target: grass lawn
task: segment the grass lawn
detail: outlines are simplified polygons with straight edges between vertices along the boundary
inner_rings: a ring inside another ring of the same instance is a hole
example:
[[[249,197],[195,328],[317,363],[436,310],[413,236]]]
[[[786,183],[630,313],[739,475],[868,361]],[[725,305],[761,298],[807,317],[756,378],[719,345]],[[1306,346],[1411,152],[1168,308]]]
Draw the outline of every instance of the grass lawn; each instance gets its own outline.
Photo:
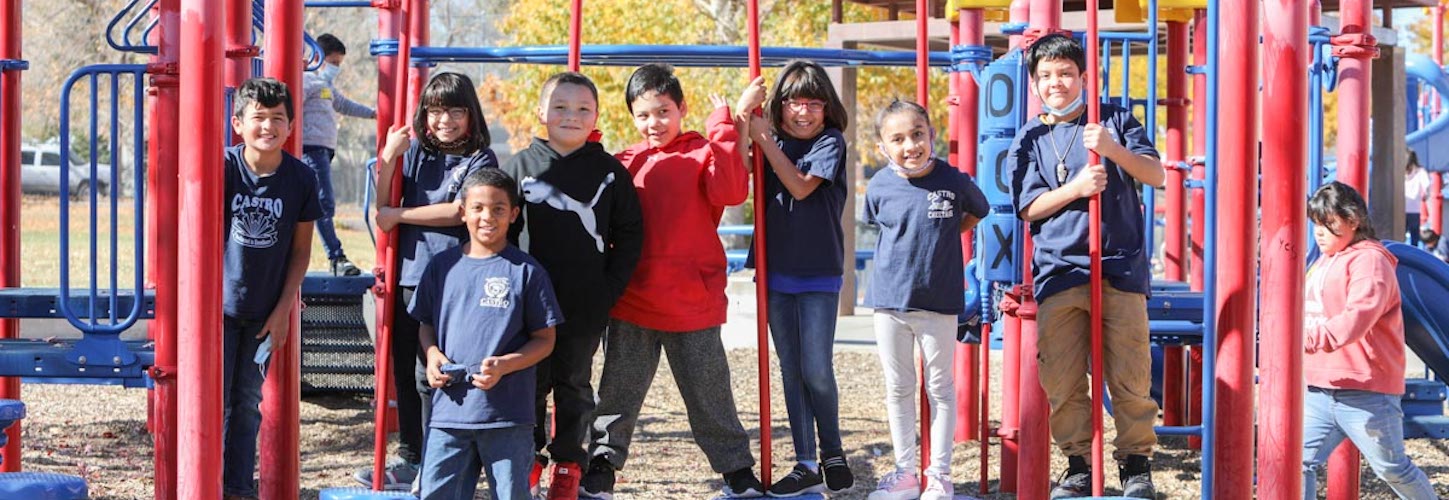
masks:
[[[22,200],[21,235],[22,285],[28,287],[58,287],[60,283],[60,201],[56,196],[27,195]],[[339,238],[352,261],[366,272],[370,272],[375,262],[374,248],[363,221],[362,208],[357,205],[339,205],[335,222]],[[91,236],[88,201],[74,200],[70,203],[70,282],[73,287],[89,286],[89,240]],[[118,202],[118,215],[115,220],[117,237],[116,266],[119,288],[133,287],[135,227],[133,203],[130,198],[120,198]],[[112,234],[109,197],[97,200],[99,230],[94,233],[97,240],[96,262],[98,286],[108,288],[111,255],[110,238]],[[328,271],[328,263],[319,238],[314,234],[310,271]]]

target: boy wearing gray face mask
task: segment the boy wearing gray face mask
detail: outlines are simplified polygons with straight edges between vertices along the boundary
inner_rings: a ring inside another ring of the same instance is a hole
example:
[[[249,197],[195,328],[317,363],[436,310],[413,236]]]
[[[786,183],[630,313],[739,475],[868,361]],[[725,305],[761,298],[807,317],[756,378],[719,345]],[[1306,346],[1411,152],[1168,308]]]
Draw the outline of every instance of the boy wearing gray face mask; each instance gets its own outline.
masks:
[[[317,221],[316,226],[328,258],[333,275],[357,276],[361,270],[348,260],[336,234],[334,224],[335,204],[331,179],[331,163],[335,156],[337,144],[337,114],[363,118],[376,118],[375,109],[345,98],[334,85],[334,80],[346,55],[346,46],[332,34],[323,34],[315,39],[323,54],[323,63],[321,67],[304,75],[303,128],[303,160],[316,174],[323,217]]]

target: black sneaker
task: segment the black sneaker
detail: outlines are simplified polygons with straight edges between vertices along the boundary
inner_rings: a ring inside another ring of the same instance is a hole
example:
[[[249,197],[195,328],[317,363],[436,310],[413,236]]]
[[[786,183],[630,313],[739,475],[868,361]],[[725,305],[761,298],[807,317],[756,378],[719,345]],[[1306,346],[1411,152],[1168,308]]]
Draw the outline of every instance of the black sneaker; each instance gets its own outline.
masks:
[[[1124,497],[1137,498],[1156,498],[1156,493],[1151,476],[1151,463],[1149,457],[1142,455],[1128,455],[1125,460],[1119,462],[1119,478],[1121,482]]]
[[[767,492],[770,497],[792,497],[810,493],[819,493],[825,489],[822,477],[820,473],[803,464],[797,464],[788,475],[773,484]]]
[[[854,477],[843,454],[826,455],[821,464],[824,478],[827,489],[832,493],[838,493],[852,487],[854,483]]]
[[[587,470],[580,481],[579,488],[579,499],[612,500],[615,481],[615,468],[604,456],[595,456],[591,461]]]
[[[359,276],[362,271],[346,258],[346,257],[330,260],[331,273],[335,276]]]
[[[1067,498],[1089,497],[1092,493],[1092,472],[1090,464],[1086,457],[1072,456],[1069,459],[1069,468],[1051,491],[1050,496],[1052,500]]]
[[[765,495],[765,488],[756,476],[751,468],[747,467],[723,475],[726,485],[722,493],[727,498],[744,498],[761,497]]]

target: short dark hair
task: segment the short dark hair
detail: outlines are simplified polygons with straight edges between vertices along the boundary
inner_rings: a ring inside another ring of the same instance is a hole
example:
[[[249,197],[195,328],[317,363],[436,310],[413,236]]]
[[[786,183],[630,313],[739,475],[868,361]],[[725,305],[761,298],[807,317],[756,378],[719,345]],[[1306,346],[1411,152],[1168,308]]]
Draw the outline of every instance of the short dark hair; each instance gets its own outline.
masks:
[[[1356,221],[1357,228],[1351,242],[1356,243],[1363,240],[1376,239],[1375,232],[1369,219],[1367,205],[1360,193],[1350,186],[1341,182],[1335,181],[1320,187],[1308,202],[1308,217],[1315,224],[1323,226],[1333,234],[1338,235],[1337,229],[1328,224],[1331,219],[1350,220]]]
[[[233,116],[241,118],[254,102],[264,108],[271,108],[280,105],[284,107],[287,116],[290,121],[295,118],[292,98],[289,90],[285,83],[270,77],[259,77],[246,80],[236,90],[233,96]]]
[[[669,97],[678,105],[684,105],[684,94],[681,83],[673,73],[673,68],[669,65],[657,63],[650,63],[639,67],[632,74],[627,82],[625,95],[627,108],[631,113],[634,100],[650,92]]]
[[[1438,242],[1440,235],[1429,226],[1424,226],[1419,229],[1420,239],[1426,243],[1432,245]]]
[[[580,73],[572,71],[567,71],[554,74],[547,79],[543,84],[541,88],[539,101],[540,107],[544,106],[549,95],[559,84],[569,84],[582,86],[588,89],[597,104],[598,100],[598,91],[596,86],[593,81],[586,76]]]
[[[784,102],[788,99],[798,98],[817,99],[825,102],[824,118],[825,126],[843,131],[848,127],[848,114],[824,68],[814,61],[797,59],[789,62],[780,73],[770,94],[771,98],[767,105],[766,115],[778,134],[780,121],[784,116]]]
[[[468,110],[469,120],[468,136],[463,149],[470,154],[491,147],[491,135],[478,98],[475,86],[470,78],[463,74],[451,72],[443,72],[434,75],[422,91],[413,122],[414,136],[421,139],[428,136],[427,111],[428,107],[463,108]]]
[[[875,125],[879,134],[884,120],[891,116],[900,113],[914,113],[925,121],[928,128],[930,127],[930,117],[926,109],[919,104],[912,101],[904,101],[897,98],[892,101],[889,105],[879,111],[875,118]]]
[[[1081,44],[1071,37],[1066,35],[1057,33],[1048,35],[1036,40],[1027,51],[1027,59],[1030,78],[1035,78],[1037,68],[1039,63],[1044,60],[1061,59],[1068,60],[1076,64],[1079,72],[1085,71],[1086,63],[1085,52]]]
[[[322,52],[324,57],[336,53],[345,55],[347,51],[345,44],[339,39],[330,33],[319,35],[315,40]]]
[[[499,168],[482,168],[475,171],[466,176],[461,186],[460,202],[465,201],[468,191],[474,187],[485,186],[497,188],[506,192],[511,206],[520,206],[521,202],[517,182],[508,174]]]

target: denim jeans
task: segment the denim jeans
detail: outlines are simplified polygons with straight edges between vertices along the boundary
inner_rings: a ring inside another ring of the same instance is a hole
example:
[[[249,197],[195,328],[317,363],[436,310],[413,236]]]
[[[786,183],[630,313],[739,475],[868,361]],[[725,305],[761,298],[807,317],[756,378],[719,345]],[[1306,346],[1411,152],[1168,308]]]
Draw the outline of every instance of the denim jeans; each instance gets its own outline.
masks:
[[[316,176],[319,193],[319,202],[322,213],[322,217],[316,221],[315,225],[329,260],[345,258],[345,253],[336,234],[334,222],[335,208],[335,200],[331,177],[331,164],[335,156],[335,150],[320,146],[304,146],[301,160],[312,169]]]
[[[769,326],[779,360],[783,389],[797,461],[817,461],[816,434],[818,429],[821,450],[827,455],[839,455],[842,451],[838,404],[838,390],[833,368],[833,345],[836,331],[838,292],[787,293],[770,291],[768,295],[769,305]]]
[[[1426,475],[1412,463],[1403,446],[1403,415],[1399,396],[1368,391],[1327,389],[1310,386],[1305,394],[1305,405],[1303,435],[1303,451],[1304,499],[1315,499],[1317,494],[1317,473],[1334,450],[1346,437],[1355,445],[1378,476],[1386,482],[1399,497],[1413,500],[1438,498]]]
[[[481,471],[486,469],[489,488],[494,499],[511,500],[525,500],[529,498],[529,473],[534,462],[532,425],[519,425],[509,427],[477,430],[437,428],[429,429],[421,482],[421,499],[429,500],[473,499]]]
[[[262,387],[265,376],[265,366],[255,363],[254,358],[262,340],[254,338],[264,325],[264,321],[251,321],[225,317],[223,333],[223,388],[224,410],[223,430],[224,434],[223,478],[225,494],[242,496],[257,496],[257,489],[254,481],[257,447],[257,437],[261,421],[259,406],[262,399]]]

